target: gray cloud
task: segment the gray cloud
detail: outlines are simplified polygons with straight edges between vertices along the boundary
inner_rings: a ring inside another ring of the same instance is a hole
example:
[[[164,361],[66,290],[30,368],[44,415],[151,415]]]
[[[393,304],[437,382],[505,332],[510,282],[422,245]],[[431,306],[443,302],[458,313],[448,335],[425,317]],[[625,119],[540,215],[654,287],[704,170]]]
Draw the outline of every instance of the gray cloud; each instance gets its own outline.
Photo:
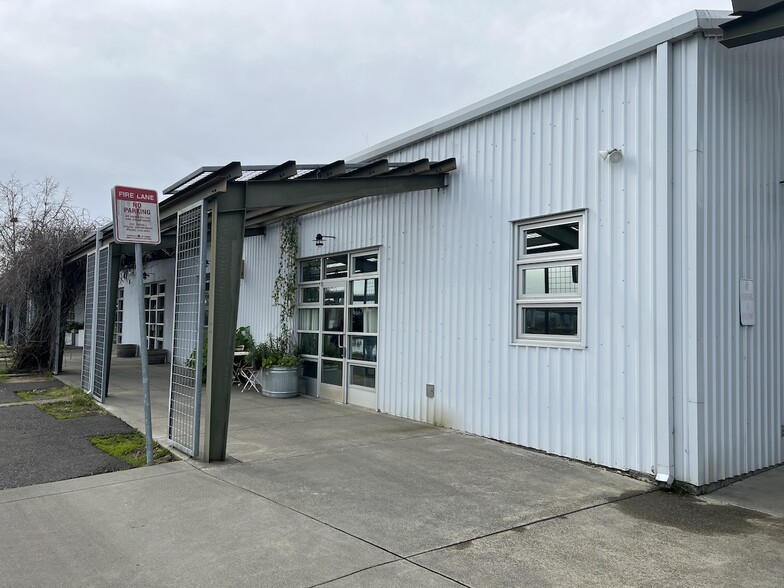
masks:
[[[77,2],[5,0],[0,5],[0,79],[3,87],[0,114],[0,177],[7,179],[13,172],[24,182],[51,175],[71,190],[76,201],[101,217],[110,214],[109,191],[113,184],[136,185],[160,190],[197,167],[238,160],[248,163],[278,163],[291,158],[305,163],[333,161],[695,8],[685,0],[650,2],[553,0],[546,3],[477,0],[237,1],[84,0]],[[730,0],[712,0],[712,9],[730,10]]]

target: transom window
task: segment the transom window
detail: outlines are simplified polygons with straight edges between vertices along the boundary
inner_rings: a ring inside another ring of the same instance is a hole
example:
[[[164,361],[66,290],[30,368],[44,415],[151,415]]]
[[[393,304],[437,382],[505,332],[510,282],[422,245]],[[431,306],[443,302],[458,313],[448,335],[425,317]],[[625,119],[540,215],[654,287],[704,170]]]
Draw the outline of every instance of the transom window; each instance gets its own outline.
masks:
[[[567,214],[521,221],[514,224],[516,247],[515,272],[515,343],[573,345],[582,343],[582,310],[584,277],[582,271],[585,212]]]

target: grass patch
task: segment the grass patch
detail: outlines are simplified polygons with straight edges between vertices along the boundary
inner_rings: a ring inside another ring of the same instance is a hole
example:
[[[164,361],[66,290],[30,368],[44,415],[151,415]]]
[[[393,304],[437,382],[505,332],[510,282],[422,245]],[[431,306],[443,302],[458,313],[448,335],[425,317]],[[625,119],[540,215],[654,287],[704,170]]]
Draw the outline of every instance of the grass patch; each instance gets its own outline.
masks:
[[[73,389],[77,391],[70,399],[59,402],[46,403],[36,405],[43,411],[58,419],[66,419],[107,414],[106,411],[99,407],[92,399],[89,395],[77,389]]]
[[[89,439],[96,447],[133,467],[138,467],[146,465],[146,439],[139,431],[132,433],[90,437]],[[173,457],[167,449],[154,442],[153,447],[153,456],[155,464],[172,461]]]
[[[69,386],[63,386],[63,387],[43,389],[38,389],[27,391],[21,391],[16,393],[22,400],[31,401],[69,398],[78,394],[84,395],[84,392],[77,388]]]

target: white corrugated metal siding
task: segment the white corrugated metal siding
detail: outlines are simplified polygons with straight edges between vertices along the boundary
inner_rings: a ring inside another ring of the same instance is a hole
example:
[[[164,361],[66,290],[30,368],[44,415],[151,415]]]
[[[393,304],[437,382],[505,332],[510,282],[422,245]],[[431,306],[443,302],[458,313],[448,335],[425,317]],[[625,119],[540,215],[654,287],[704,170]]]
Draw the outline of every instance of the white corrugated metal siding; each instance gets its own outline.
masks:
[[[783,461],[780,431],[783,418],[781,354],[784,350],[781,252],[782,106],[782,41],[731,51],[698,34],[653,51],[384,155],[394,161],[456,157],[459,163],[446,190],[365,199],[301,218],[301,257],[381,247],[381,279],[377,384],[379,410],[617,468],[666,474],[699,485]],[[585,349],[513,346],[513,220],[587,208],[584,264]],[[277,226],[267,236],[247,239],[239,322],[262,334],[277,326],[277,311],[269,304],[277,262]],[[757,326],[743,329],[738,325],[738,278],[753,277],[757,291]],[[624,161],[614,166],[598,158],[599,149],[623,148]],[[317,233],[336,235],[318,249],[312,240]],[[435,399],[424,396],[427,383],[435,384]],[[672,396],[672,416],[660,398]]]
[[[689,44],[685,67],[682,118],[675,122],[688,149],[684,154],[686,166],[682,196],[688,221],[680,226],[687,234],[685,279],[688,283],[679,351],[684,351],[683,388],[685,395],[677,405],[687,412],[675,424],[683,433],[678,441],[679,477],[699,486],[783,462],[781,427],[784,422],[784,373],[782,369],[784,346],[784,278],[782,257],[784,214],[780,181],[784,180],[784,116],[781,109],[784,92],[784,41],[780,39],[729,50],[720,45],[716,39],[696,37]],[[756,296],[756,325],[749,327],[739,325],[739,279],[753,278]]]
[[[279,329],[279,309],[273,305],[272,293],[274,280],[278,270],[279,256],[280,230],[279,224],[267,227],[267,235],[246,238],[243,244],[244,276],[241,282],[239,301],[237,326],[251,326],[251,332],[257,343],[265,339],[269,333],[277,333]]]
[[[657,321],[655,302],[654,182],[656,53],[649,53],[388,155],[394,161],[456,157],[459,163],[446,190],[370,198],[303,217],[301,224],[302,257],[381,246],[380,336],[378,366],[378,408],[384,412],[438,424],[617,468],[653,472],[655,462],[655,405],[652,333]],[[586,315],[585,349],[512,346],[513,298],[512,220],[587,207],[584,311]],[[240,322],[263,332],[277,321],[268,303],[277,263],[277,232],[245,241],[245,277],[240,299]],[[624,162],[615,166],[601,160],[597,151],[613,147],[623,148]],[[317,232],[337,236],[318,249],[311,240]],[[426,399],[425,384],[435,384],[435,399]]]

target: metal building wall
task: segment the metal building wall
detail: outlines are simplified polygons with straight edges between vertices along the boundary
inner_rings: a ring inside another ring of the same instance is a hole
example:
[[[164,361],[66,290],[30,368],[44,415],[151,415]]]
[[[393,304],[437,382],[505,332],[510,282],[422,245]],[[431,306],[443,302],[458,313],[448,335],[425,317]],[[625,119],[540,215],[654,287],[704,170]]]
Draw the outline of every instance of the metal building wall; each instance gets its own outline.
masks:
[[[684,100],[675,128],[682,139],[684,168],[682,216],[674,218],[689,245],[683,249],[687,263],[683,270],[682,291],[684,313],[676,356],[684,350],[682,370],[683,394],[677,404],[683,412],[676,421],[676,429],[683,433],[677,442],[680,478],[700,486],[784,461],[782,426],[784,422],[784,373],[782,363],[784,348],[784,264],[782,256],[784,215],[782,181],[784,177],[784,40],[779,39],[735,49],[723,48],[715,38],[696,37],[684,45],[682,88]],[[748,327],[739,325],[739,279],[753,278],[756,297],[756,325]]]
[[[417,143],[387,157],[395,161],[457,157],[458,165],[446,190],[367,199],[303,217],[301,228],[302,257],[381,245],[380,340],[377,378],[380,411],[438,424],[617,468],[654,472],[656,434],[654,336],[658,322],[668,324],[655,300],[661,295],[654,269],[661,255],[656,236],[656,55],[654,51]],[[584,311],[586,315],[585,349],[512,346],[513,290],[512,221],[587,207]],[[598,157],[599,149],[623,148],[624,162],[612,166]],[[318,249],[311,241],[317,232],[337,236]],[[425,384],[435,384],[435,399],[426,399]],[[262,267],[276,259],[268,253]]]
[[[267,235],[245,238],[243,246],[244,272],[240,290],[237,326],[251,326],[251,332],[257,343],[265,339],[269,333],[277,333],[279,329],[279,309],[273,305],[272,295],[273,285],[278,270],[280,233],[279,224],[267,227]]]

